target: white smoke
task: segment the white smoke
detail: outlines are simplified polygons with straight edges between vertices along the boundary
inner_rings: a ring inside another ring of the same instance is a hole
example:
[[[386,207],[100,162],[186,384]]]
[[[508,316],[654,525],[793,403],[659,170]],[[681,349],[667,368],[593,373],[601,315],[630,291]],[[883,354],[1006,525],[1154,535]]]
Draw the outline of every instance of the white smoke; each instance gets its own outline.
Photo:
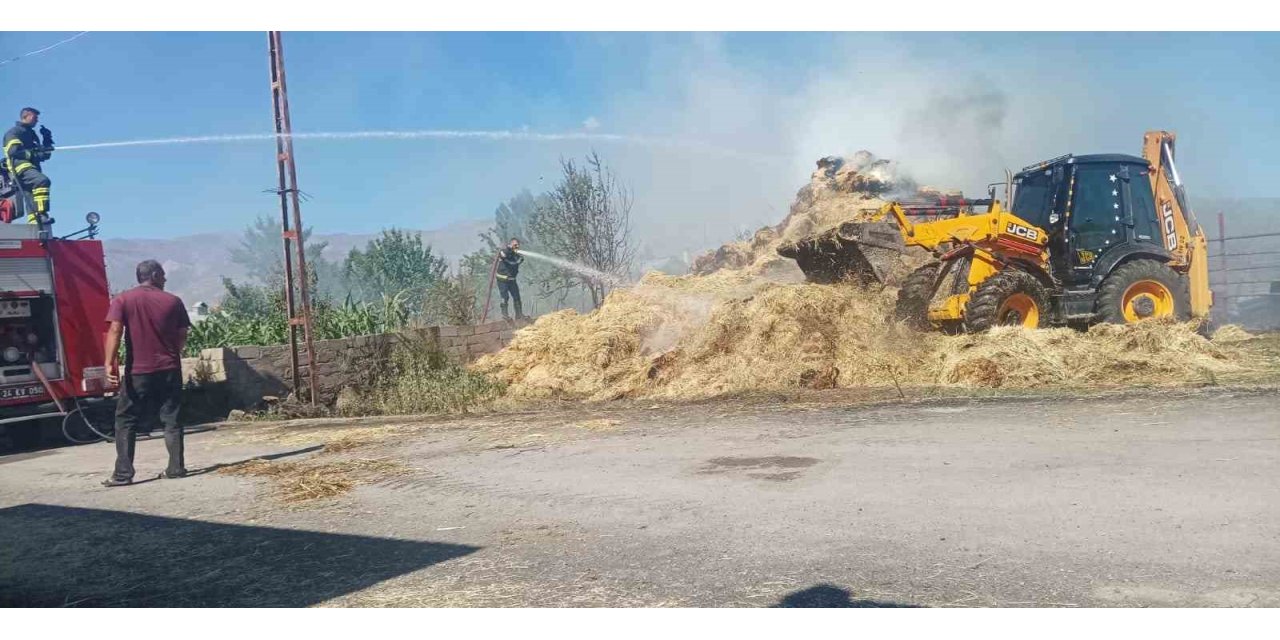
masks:
[[[654,245],[685,250],[706,249],[732,239],[738,230],[778,223],[820,158],[837,154],[851,160],[863,148],[894,162],[871,169],[884,177],[982,197],[988,183],[1003,181],[1005,167],[1013,169],[1066,152],[1136,151],[1142,130],[1092,146],[1099,137],[1079,134],[1089,124],[1053,86],[1018,75],[1014,64],[1001,76],[995,63],[965,51],[945,59],[912,55],[882,36],[851,34],[820,58],[811,60],[802,74],[784,80],[734,63],[722,36],[697,34],[680,47],[665,39],[654,55],[653,71],[603,116],[613,129],[697,140],[779,160],[754,164],[676,154],[637,155],[638,149],[607,151],[607,157],[623,177],[636,187],[636,220],[640,237]],[[1091,96],[1085,87],[1072,85],[1070,103],[1088,102]],[[1072,71],[1060,70],[1054,82],[1073,84]]]

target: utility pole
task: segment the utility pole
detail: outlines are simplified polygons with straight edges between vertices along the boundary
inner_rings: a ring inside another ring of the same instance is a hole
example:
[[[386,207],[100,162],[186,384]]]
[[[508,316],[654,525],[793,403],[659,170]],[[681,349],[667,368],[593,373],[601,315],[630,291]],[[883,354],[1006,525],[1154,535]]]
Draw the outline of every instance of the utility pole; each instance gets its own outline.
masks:
[[[301,326],[305,345],[308,374],[308,402],[313,405],[317,404],[316,366],[309,293],[309,273],[307,269],[295,165],[282,45],[280,32],[271,30],[268,34],[269,43],[270,77],[277,151],[276,155],[279,186],[277,192],[280,199],[285,277],[285,295],[290,343],[291,370],[294,392],[301,398],[300,366],[298,332]],[[301,286],[297,286],[301,304],[295,305],[295,277],[301,277]],[[295,276],[292,253],[297,250],[297,276]]]

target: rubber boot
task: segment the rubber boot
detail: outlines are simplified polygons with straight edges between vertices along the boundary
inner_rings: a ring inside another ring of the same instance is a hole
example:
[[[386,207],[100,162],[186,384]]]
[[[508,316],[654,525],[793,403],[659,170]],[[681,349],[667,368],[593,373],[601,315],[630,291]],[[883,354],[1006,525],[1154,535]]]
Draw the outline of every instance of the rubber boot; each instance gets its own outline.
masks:
[[[527,321],[531,319],[523,313],[522,308],[522,304],[520,300],[515,300],[514,303],[515,304],[516,318],[518,320]]]
[[[509,322],[512,320],[509,314],[509,309],[507,300],[500,303],[500,307],[503,319]],[[517,315],[519,312],[519,308],[517,305]]]

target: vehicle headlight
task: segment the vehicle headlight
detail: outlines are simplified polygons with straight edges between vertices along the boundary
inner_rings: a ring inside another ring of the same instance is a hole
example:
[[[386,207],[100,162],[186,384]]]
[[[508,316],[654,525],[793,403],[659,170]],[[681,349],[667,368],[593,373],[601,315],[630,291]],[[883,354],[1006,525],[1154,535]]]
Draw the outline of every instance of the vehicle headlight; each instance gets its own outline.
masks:
[[[7,347],[3,352],[3,357],[6,362],[15,362],[19,360],[21,356],[21,352],[15,347]]]
[[[89,212],[86,216],[86,222],[90,225],[97,225],[100,220],[100,215],[96,212]]]

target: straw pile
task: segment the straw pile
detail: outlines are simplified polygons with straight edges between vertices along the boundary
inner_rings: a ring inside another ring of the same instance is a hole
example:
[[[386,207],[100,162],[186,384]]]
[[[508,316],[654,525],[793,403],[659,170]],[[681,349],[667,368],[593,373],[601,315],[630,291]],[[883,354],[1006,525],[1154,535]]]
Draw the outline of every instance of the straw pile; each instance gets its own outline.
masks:
[[[1254,339],[1256,336],[1249,333],[1237,325],[1224,325],[1215,330],[1212,336],[1213,341],[1217,343],[1234,343],[1246,341]]]
[[[850,159],[824,158],[781,225],[760,230],[752,240],[725,246],[697,260],[691,276],[648,275],[636,286],[611,293],[600,310],[584,315],[569,309],[550,314],[518,332],[506,349],[478,360],[472,367],[505,383],[511,397],[601,400],[628,398],[692,399],[739,392],[819,388],[906,385],[1008,388],[1202,383],[1220,374],[1249,371],[1251,358],[1235,346],[1249,339],[1244,331],[1223,329],[1212,341],[1197,334],[1192,326],[1153,322],[1129,326],[1097,326],[1087,332],[1065,329],[1030,331],[1007,327],[982,335],[951,336],[909,329],[891,319],[896,290],[806,284],[794,263],[775,255],[780,242],[804,236],[857,217],[900,193],[928,196],[928,192],[899,177],[893,165],[863,152]]]
[[[776,249],[782,242],[802,238],[834,227],[843,222],[868,218],[886,202],[884,198],[908,194],[925,197],[938,194],[935,190],[917,188],[913,182],[903,176],[897,165],[890,161],[876,158],[871,152],[861,151],[849,158],[829,157],[819,160],[809,182],[799,190],[786,218],[778,225],[759,229],[751,239],[727,244],[696,259],[691,270],[695,275],[705,275],[724,269],[760,275],[787,261],[776,255]]]
[[[1130,326],[1101,325],[1084,332],[1063,328],[1034,331],[1004,327],[986,334],[952,336],[912,330],[892,320],[893,289],[870,291],[847,286],[778,283],[736,275],[737,286],[727,286],[728,276],[677,277],[650,275],[636,288],[613,292],[600,310],[583,316],[569,309],[546,316],[519,332],[507,349],[480,359],[474,368],[502,380],[515,397],[587,399],[652,398],[690,399],[746,391],[894,385],[1026,388],[1047,385],[1090,386],[1199,383],[1219,375],[1248,369],[1231,341],[1211,341],[1196,333],[1193,326],[1153,321]]]

